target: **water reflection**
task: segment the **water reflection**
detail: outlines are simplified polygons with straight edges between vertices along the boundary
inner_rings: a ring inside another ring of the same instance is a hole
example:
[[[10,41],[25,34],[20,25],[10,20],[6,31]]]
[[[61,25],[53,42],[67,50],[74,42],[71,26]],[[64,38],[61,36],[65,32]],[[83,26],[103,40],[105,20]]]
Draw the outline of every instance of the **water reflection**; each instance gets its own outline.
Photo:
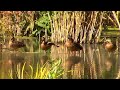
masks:
[[[42,55],[40,58],[40,65],[43,65],[49,60],[51,59],[46,55]]]
[[[77,66],[77,64],[80,64],[81,58],[82,57],[76,56],[69,56],[65,61],[65,66],[67,74],[67,78],[70,79],[72,79],[72,75],[74,71],[75,73],[75,66]],[[81,68],[79,66],[76,68]]]
[[[61,46],[57,48],[55,47],[51,47],[51,49],[50,53],[44,54],[43,53],[39,46],[39,43],[37,39],[25,39],[24,41],[26,45],[27,46],[22,49],[21,49],[17,52],[10,51],[6,50],[2,50],[2,51],[0,54],[0,78],[10,78],[8,75],[9,71],[12,70],[13,76],[14,78],[18,78],[22,77],[16,74],[16,70],[18,73],[22,73],[22,67],[26,61],[26,65],[25,69],[26,73],[23,73],[27,75],[31,74],[29,65],[31,65],[35,68],[37,67],[37,65],[38,61],[41,66],[42,66],[47,62],[51,60],[55,60],[62,59],[62,65],[64,69],[66,72],[63,76],[63,78],[74,79],[112,79],[117,77],[119,70],[120,62],[119,58],[120,56],[119,51],[118,53],[119,48],[117,48],[116,52],[111,52],[109,56],[109,54],[102,45],[96,44],[86,44],[82,45],[84,50],[84,54],[83,52],[78,52],[75,54],[69,54],[68,50],[67,49],[64,45],[59,45]],[[36,69],[33,69],[34,74],[36,71]],[[18,72],[18,67],[21,70],[19,71]],[[7,45],[6,43],[5,45]],[[7,41],[6,42],[7,44]]]
[[[118,67],[117,62],[118,60],[117,59],[115,60],[116,57],[113,55],[114,56],[106,57],[105,62],[105,67],[104,74],[103,74],[105,79],[112,79],[117,77],[117,75],[116,75],[118,71]],[[117,60],[117,61],[116,62],[116,60]]]
[[[14,76],[11,76],[15,79],[21,78],[20,77],[19,75],[22,75],[17,73],[21,73],[22,72],[22,68],[24,64],[24,57],[19,55],[18,53],[13,53],[10,55],[10,59],[9,62],[11,62],[12,70],[11,68],[12,74]],[[18,71],[18,67],[19,69],[21,71]]]

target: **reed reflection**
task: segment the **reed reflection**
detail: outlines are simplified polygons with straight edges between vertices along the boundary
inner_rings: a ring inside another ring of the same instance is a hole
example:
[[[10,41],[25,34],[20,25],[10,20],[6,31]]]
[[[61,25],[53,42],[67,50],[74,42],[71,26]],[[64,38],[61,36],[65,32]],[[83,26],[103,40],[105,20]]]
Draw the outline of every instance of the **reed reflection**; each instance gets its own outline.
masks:
[[[25,62],[24,61],[24,57],[16,53],[12,53],[10,58],[9,62],[11,62],[12,70],[12,75],[14,76],[11,76],[15,79],[17,79],[21,77],[19,75],[20,75],[21,75],[22,69],[23,66]],[[20,74],[18,75],[18,73]]]

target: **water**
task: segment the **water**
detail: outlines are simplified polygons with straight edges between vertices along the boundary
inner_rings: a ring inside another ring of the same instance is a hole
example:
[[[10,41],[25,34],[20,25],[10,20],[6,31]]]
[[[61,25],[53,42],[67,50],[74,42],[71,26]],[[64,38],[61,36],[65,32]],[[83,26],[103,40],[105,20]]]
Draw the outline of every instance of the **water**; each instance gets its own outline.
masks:
[[[19,50],[20,51],[15,52],[7,50],[2,50],[2,52],[0,54],[0,78],[2,79],[6,79],[11,78],[10,75],[12,75],[13,78],[22,78],[22,76],[16,75],[16,71],[20,74],[22,74],[22,68],[24,64],[25,63],[26,63],[26,67],[25,68],[26,72],[30,73],[31,73],[29,65],[33,66],[33,72],[37,71],[34,68],[36,68],[38,62],[41,66],[44,65],[47,61],[58,60],[62,60],[62,68],[66,71],[62,76],[62,78],[67,79],[113,79],[118,78],[120,65],[120,56],[117,48],[116,52],[108,53],[104,48],[102,45],[98,44],[92,45],[94,44],[83,44],[84,52],[69,53],[64,45],[60,45],[58,48],[53,46],[51,49],[51,51],[46,54],[40,49],[38,40],[36,39],[28,39],[24,40],[26,47]],[[6,43],[4,47],[7,47],[8,43],[6,40]],[[72,71],[71,72],[67,72],[68,71]],[[12,74],[10,74],[11,72]],[[27,77],[27,73],[26,74]]]

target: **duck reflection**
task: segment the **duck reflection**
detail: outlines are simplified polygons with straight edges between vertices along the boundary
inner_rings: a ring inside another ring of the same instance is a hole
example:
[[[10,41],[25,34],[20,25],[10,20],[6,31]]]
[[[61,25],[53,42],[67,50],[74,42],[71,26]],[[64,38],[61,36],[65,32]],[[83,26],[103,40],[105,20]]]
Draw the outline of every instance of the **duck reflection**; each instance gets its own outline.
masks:
[[[115,71],[117,71],[115,67],[116,67],[117,64],[115,63],[117,63],[116,60],[113,59],[113,56],[109,57],[108,56],[105,60],[105,67],[104,78],[109,79],[114,78],[115,75],[113,74],[118,73]]]
[[[66,59],[65,63],[65,67],[67,72],[67,77],[68,79],[72,79],[72,69],[76,64],[80,63],[81,59],[81,57],[77,56],[70,56]],[[74,69],[73,68],[73,70],[74,70]]]
[[[112,66],[112,62],[110,58],[107,58],[105,62],[105,67],[106,71],[110,71]]]

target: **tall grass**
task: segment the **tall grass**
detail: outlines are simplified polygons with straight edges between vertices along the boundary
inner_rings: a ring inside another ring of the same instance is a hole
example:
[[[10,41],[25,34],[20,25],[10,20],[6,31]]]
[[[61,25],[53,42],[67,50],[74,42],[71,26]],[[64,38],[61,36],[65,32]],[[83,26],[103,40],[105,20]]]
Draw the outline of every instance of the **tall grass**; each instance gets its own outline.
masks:
[[[63,11],[65,12],[61,11],[57,12],[55,10],[53,17],[51,17],[52,19],[52,26],[53,30],[52,35],[52,40],[58,42],[56,41],[60,41],[61,38],[67,39],[67,35],[71,33],[72,34],[74,39],[77,40],[77,38],[79,38],[81,42],[82,44],[82,42],[87,43],[85,42],[90,42],[96,38],[94,37],[99,38],[100,35],[99,35],[101,31],[102,20],[103,16],[103,12],[95,11],[88,12],[88,11]]]
[[[18,68],[18,65],[17,67],[16,74],[18,79],[61,79],[64,72],[63,68],[61,66],[61,60],[57,60],[59,61],[52,62],[50,66],[47,61],[43,66],[40,66],[39,62],[38,64],[37,62],[37,67],[35,68],[31,65],[29,65],[30,70],[29,71],[28,73],[26,70],[26,63],[23,63],[25,64],[21,67],[23,68]],[[16,73],[12,73],[13,71],[11,68],[9,75],[11,79],[15,79],[13,76],[15,75],[12,75]]]
[[[51,25],[52,33],[52,40],[56,42],[62,41],[63,37],[66,42],[67,36],[68,34],[72,34],[74,39],[77,40],[77,38],[79,38],[82,44],[83,43],[95,43],[99,42],[102,30],[106,28],[105,27],[111,26],[113,27],[120,28],[119,19],[120,19],[119,16],[119,11],[56,11],[52,12],[54,13],[51,17],[51,23],[52,27]]]
[[[71,33],[72,34],[74,39],[77,40],[78,37],[80,39],[80,43],[97,43],[99,40],[101,35],[102,29],[109,26],[116,27],[120,29],[119,16],[119,11],[0,11],[0,27],[1,31],[0,33],[4,35],[3,36],[11,35],[11,32],[14,32],[15,35],[30,36],[38,36],[42,31],[43,29],[43,33],[47,36],[47,34],[51,35],[52,33],[51,40],[55,42],[66,41],[67,37],[67,35]]]
[[[1,34],[8,36],[10,36],[12,32],[16,35],[27,35],[28,31],[30,35],[30,32],[32,32],[34,25],[34,13],[36,12],[32,11],[0,11],[0,16],[1,20],[0,18],[0,24]]]

